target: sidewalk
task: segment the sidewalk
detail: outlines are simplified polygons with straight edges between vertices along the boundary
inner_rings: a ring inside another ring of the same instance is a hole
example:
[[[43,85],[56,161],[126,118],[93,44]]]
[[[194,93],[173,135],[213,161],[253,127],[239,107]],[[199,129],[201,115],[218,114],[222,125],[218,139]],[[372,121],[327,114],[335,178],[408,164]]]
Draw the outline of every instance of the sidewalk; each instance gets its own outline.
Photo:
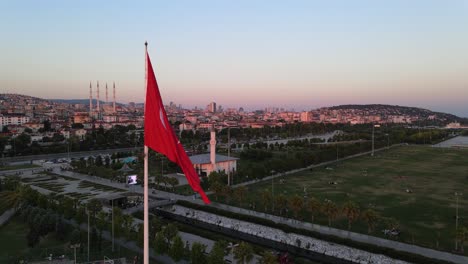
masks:
[[[283,217],[268,214],[232,206],[213,202],[209,206],[228,211],[270,220],[279,223],[287,225],[294,228],[303,229],[327,235],[330,235],[359,242],[397,250],[403,252],[407,252],[431,258],[460,264],[464,264],[468,263],[468,257],[435,250],[414,245],[367,235],[329,227],[323,226],[301,221]],[[204,205],[203,201],[197,200],[191,202]]]

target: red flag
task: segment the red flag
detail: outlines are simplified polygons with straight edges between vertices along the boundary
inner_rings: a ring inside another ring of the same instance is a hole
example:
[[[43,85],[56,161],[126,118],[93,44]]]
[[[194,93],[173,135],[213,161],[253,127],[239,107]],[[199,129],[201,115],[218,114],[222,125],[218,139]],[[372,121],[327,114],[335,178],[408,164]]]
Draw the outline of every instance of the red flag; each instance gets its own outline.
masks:
[[[180,166],[186,177],[192,189],[200,194],[204,202],[208,204],[210,201],[204,192],[200,185],[200,180],[195,170],[182,145],[176,136],[168,120],[164,107],[157,83],[150,59],[147,53],[147,86],[145,108],[145,114],[144,123],[145,131],[144,135],[145,145],[157,152],[165,155],[170,160]]]

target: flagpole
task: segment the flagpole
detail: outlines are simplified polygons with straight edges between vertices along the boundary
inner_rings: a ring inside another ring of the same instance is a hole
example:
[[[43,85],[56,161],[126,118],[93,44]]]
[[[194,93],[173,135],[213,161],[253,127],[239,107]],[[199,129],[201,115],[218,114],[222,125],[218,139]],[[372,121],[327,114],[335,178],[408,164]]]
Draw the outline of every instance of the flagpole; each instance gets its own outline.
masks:
[[[145,143],[144,148],[144,236],[144,244],[144,259],[143,263],[145,264],[149,264],[149,238],[148,240],[149,232],[149,228],[148,195],[148,183],[149,185],[148,176],[148,148]],[[145,92],[147,88],[147,42],[145,42]],[[145,108],[146,106],[146,101],[145,103]]]

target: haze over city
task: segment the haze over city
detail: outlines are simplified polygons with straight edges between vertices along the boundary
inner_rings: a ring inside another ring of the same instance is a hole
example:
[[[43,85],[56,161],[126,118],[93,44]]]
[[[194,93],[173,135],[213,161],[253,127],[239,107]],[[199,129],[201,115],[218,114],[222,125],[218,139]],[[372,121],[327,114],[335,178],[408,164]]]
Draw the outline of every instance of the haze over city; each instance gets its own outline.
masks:
[[[172,101],[187,107],[204,106],[211,100],[226,107],[243,107],[251,109],[273,106],[299,110],[342,104],[366,104],[377,103],[414,106],[466,116],[468,112],[465,101],[468,96],[468,27],[468,5],[466,1],[392,1],[386,2],[364,1],[336,1],[329,3],[314,1],[199,1],[141,2],[137,3],[122,1],[96,3],[91,1],[69,2],[6,1],[1,4],[2,20],[0,27],[2,32],[0,70],[0,92],[24,94],[46,98],[83,99],[88,97],[89,82],[116,83],[118,102],[142,102],[144,97],[144,41],[148,41],[163,99],[167,103]]]

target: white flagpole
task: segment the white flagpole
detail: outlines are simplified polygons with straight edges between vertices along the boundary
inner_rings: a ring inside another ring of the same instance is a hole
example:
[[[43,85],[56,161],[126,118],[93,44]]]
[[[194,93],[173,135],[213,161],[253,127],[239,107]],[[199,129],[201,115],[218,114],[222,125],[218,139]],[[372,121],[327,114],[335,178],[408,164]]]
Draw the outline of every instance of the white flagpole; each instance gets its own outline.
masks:
[[[148,176],[148,148],[145,144],[144,147],[144,242],[144,259],[143,263],[145,264],[149,264],[149,223],[148,200],[148,183],[149,185]],[[145,92],[147,88],[147,78],[148,80],[147,71],[147,42],[145,42]],[[145,103],[145,109],[146,107],[146,101]]]

